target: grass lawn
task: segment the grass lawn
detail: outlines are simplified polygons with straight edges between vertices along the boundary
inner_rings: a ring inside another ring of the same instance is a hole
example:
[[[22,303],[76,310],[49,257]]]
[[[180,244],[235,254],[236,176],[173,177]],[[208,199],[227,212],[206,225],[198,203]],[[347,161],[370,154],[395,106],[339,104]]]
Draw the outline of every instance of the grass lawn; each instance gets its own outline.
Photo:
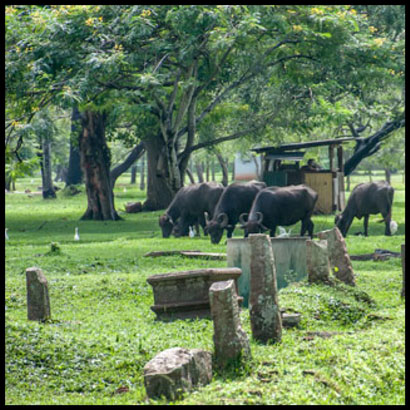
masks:
[[[197,249],[210,252],[226,252],[225,236],[219,245],[213,245],[207,237],[162,239],[157,218],[163,211],[121,215],[124,220],[101,222],[78,221],[86,208],[85,194],[67,198],[59,190],[57,200],[43,200],[41,196],[13,193],[7,194],[5,220],[10,239],[6,242],[5,307],[5,404],[79,405],[104,404],[165,404],[165,399],[147,400],[143,383],[143,366],[161,350],[177,346],[213,350],[213,325],[211,320],[179,320],[169,323],[158,322],[150,308],[153,303],[152,289],[145,279],[154,274],[205,267],[224,267],[227,262],[198,260],[174,256],[151,259],[142,256],[149,251],[176,249]],[[174,404],[360,404],[405,404],[405,306],[400,294],[402,283],[401,261],[398,257],[384,261],[352,261],[358,287],[310,285],[305,282],[295,283],[279,292],[279,307],[303,313],[301,325],[296,329],[283,329],[282,342],[277,345],[263,345],[252,339],[248,309],[241,309],[241,322],[251,342],[252,361],[242,369],[214,375],[212,382],[187,395]],[[402,177],[394,175],[392,183],[396,190],[392,217],[399,223],[398,233],[391,237],[385,237],[380,215],[370,216],[368,237],[354,236],[354,232],[363,230],[363,221],[355,219],[346,239],[349,254],[370,253],[379,248],[400,252],[400,245],[405,242],[405,192]],[[27,321],[25,268],[39,266],[48,279],[52,319],[48,324]],[[129,174],[117,180],[115,191],[116,210],[123,211],[125,202],[143,200],[146,193],[129,184]],[[333,227],[334,216],[314,216],[315,232]],[[37,177],[17,180],[16,190],[36,189],[41,183]],[[339,332],[330,338],[306,337],[312,331]],[[55,255],[50,253],[50,242],[58,242],[62,253]],[[369,178],[354,176],[351,187]],[[73,241],[75,227],[79,227],[80,242]],[[238,228],[233,235],[240,237],[243,232]],[[129,391],[118,393],[119,387],[127,387]],[[298,225],[292,228],[292,234],[298,234]]]

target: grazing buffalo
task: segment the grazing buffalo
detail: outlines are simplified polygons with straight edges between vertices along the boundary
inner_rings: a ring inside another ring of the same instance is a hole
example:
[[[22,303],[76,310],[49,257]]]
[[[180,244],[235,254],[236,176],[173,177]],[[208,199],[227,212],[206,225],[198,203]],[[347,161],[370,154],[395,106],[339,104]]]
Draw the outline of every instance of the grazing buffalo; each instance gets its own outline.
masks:
[[[215,208],[213,218],[209,220],[209,215],[205,213],[206,226],[205,230],[210,234],[211,242],[215,244],[219,244],[225,228],[227,231],[227,237],[231,238],[236,224],[238,221],[241,214],[249,211],[256,196],[261,189],[266,188],[265,182],[251,181],[245,184],[235,182],[225,188]]]
[[[205,230],[204,212],[208,212],[208,214],[213,215],[213,211],[218,200],[224,189],[222,184],[214,182],[203,182],[182,187],[177,193],[165,212],[159,219],[159,224],[161,228],[163,237],[168,238],[172,234],[177,237],[182,236],[187,236],[189,233],[189,226],[198,226],[199,222]]]
[[[389,185],[386,181],[380,181],[376,182],[362,183],[354,187],[351,193],[344,211],[335,217],[335,224],[345,238],[355,216],[359,219],[364,218],[364,235],[368,237],[368,225],[369,215],[381,213],[385,224],[385,235],[391,236],[391,215],[394,192],[394,188]]]
[[[302,237],[307,230],[310,237],[312,237],[314,225],[311,218],[318,196],[314,190],[305,185],[291,185],[283,187],[269,187],[262,190],[258,193],[254,201],[247,220],[244,219],[247,214],[240,215],[239,220],[241,224],[241,228],[245,229],[245,237],[250,233],[259,233],[270,230],[270,236],[274,238],[277,225],[288,226],[296,223],[302,220],[301,233]]]

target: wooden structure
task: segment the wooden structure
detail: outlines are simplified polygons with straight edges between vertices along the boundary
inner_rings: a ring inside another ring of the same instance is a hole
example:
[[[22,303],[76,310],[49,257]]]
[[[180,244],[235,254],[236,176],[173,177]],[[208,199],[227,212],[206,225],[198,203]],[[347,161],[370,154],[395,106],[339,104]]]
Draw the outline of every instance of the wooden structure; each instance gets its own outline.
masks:
[[[347,137],[342,138],[286,144],[274,147],[255,148],[252,151],[263,155],[262,166],[263,166],[262,179],[269,186],[284,186],[301,184],[305,184],[309,186],[317,192],[319,196],[315,208],[315,213],[329,214],[337,211],[342,211],[345,207],[344,174],[343,143],[354,141],[355,137]],[[306,149],[320,146],[328,146],[329,158],[329,169],[307,170],[300,166],[300,162],[304,159],[305,151],[298,151],[302,149]]]

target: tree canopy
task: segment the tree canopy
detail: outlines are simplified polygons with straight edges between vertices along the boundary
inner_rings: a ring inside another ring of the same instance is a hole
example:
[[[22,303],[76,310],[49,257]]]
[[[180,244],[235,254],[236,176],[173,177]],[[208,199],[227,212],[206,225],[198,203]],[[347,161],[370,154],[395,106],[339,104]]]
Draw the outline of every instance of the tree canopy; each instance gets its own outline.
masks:
[[[390,120],[404,126],[404,6],[229,5],[225,6],[187,5],[145,5],[59,6],[7,6],[6,11],[6,150],[18,154],[34,116],[49,104],[68,108],[76,104],[80,111],[104,113],[105,132],[108,136],[125,140],[131,145],[142,141],[148,154],[148,195],[146,209],[158,209],[166,206],[181,186],[190,155],[195,151],[238,138],[247,139],[253,144],[264,141],[303,140],[318,134],[337,136],[349,134],[367,124],[367,131]]]

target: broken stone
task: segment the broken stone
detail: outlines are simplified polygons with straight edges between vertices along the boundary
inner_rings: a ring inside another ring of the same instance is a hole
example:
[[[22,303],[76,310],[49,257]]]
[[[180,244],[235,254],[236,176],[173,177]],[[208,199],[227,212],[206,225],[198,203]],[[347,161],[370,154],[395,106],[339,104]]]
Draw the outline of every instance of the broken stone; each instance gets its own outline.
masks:
[[[142,211],[142,203],[140,202],[128,202],[125,206],[125,212],[128,213],[137,213]]]
[[[179,347],[175,347],[163,351],[157,355],[144,366],[144,383],[147,394],[150,398],[165,396],[168,400],[173,400],[181,398],[185,392],[193,390],[196,386],[208,384],[212,378],[212,357],[211,353],[200,349],[187,349]]]
[[[327,240],[318,240],[320,241],[306,240],[306,255],[307,261],[308,281],[311,283],[322,283],[331,284],[330,276],[330,264],[328,256],[327,244]]]
[[[320,232],[317,234],[320,239],[327,240],[328,253],[330,265],[334,275],[338,279],[349,285],[355,286],[355,279],[352,264],[347,249],[345,241],[340,231],[336,226],[333,229]]]
[[[301,315],[300,313],[296,313],[292,314],[282,313],[282,326],[288,328],[294,327],[298,326],[301,320]]]
[[[233,280],[213,283],[209,290],[209,296],[211,311],[214,327],[214,333],[213,337],[215,354],[215,359],[220,367],[224,367],[231,363],[245,359],[250,357],[250,347],[248,338],[246,332],[242,329],[240,321],[235,285]]]
[[[278,303],[276,275],[276,271],[271,243],[268,235],[264,234],[252,234],[248,236],[251,249],[250,276],[250,285],[249,308],[252,333],[253,337],[257,340],[264,343],[269,341],[280,342],[282,331],[282,324],[280,311]]]
[[[50,305],[47,280],[40,268],[35,267],[26,268],[27,303],[28,319],[42,321],[51,317],[50,310]]]

